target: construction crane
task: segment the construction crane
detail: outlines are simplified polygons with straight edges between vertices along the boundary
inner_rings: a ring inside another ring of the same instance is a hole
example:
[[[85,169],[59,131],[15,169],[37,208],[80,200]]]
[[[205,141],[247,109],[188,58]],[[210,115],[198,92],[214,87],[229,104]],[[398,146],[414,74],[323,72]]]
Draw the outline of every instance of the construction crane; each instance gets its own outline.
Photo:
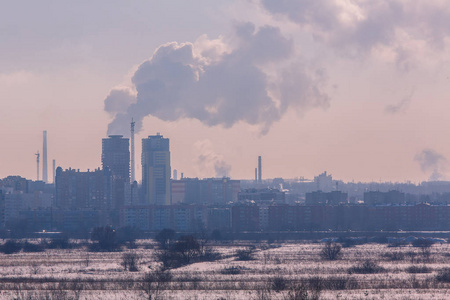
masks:
[[[37,167],[37,181],[39,181],[39,166],[40,154],[38,150],[36,154],[35,152],[36,157]]]

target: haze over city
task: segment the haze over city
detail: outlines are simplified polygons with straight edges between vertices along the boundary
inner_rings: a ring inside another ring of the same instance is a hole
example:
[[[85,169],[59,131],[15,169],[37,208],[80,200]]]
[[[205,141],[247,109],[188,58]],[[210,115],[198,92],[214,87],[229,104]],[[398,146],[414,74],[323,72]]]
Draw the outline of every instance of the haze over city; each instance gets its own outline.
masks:
[[[253,179],[257,155],[264,158],[264,178],[312,177],[326,170],[343,181],[405,181],[448,180],[446,157],[450,155],[449,120],[450,65],[449,60],[450,8],[446,1],[254,1],[76,1],[10,1],[0,12],[2,43],[0,50],[0,122],[3,140],[0,150],[0,177],[15,175],[36,179],[35,152],[42,149],[42,130],[48,131],[48,158],[64,168],[94,169],[101,166],[101,139],[110,134],[128,135],[131,118],[136,121],[136,178],[141,179],[139,161],[142,139],[159,132],[171,140],[171,166],[190,177],[228,176],[239,179]]]

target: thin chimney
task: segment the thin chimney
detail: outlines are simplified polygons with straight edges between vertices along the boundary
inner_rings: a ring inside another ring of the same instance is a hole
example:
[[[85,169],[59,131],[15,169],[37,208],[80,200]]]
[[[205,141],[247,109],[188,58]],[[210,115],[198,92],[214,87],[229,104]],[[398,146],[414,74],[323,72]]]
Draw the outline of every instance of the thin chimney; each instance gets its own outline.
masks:
[[[48,171],[47,166],[48,168],[47,161],[47,132],[45,129],[43,132],[43,153],[42,157],[43,159],[42,164],[43,162],[42,171],[42,180],[46,183],[48,183]]]

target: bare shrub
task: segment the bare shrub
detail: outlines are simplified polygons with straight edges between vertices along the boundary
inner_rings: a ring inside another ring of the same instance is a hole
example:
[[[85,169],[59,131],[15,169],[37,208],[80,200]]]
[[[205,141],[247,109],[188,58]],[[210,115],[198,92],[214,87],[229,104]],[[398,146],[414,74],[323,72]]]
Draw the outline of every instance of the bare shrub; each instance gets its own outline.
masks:
[[[124,226],[126,227],[121,227],[117,229],[117,238],[118,244],[125,245],[130,249],[136,249],[136,240],[141,234],[140,230],[138,228],[129,226]]]
[[[200,244],[193,236],[189,235],[187,236],[181,236],[176,242],[173,247],[173,251],[174,251],[180,255],[182,259],[184,264],[188,264],[196,257],[200,256],[201,252],[200,251]]]
[[[271,300],[272,298],[270,294],[271,293],[269,289],[265,288],[259,288],[261,289],[257,289],[256,294],[256,298],[254,299],[261,300]]]
[[[277,276],[270,279],[271,283],[270,285],[272,290],[276,291],[274,292],[279,292],[284,290],[287,288],[288,284],[288,281],[283,277],[281,276]]]
[[[410,260],[410,262],[414,264],[416,262],[417,258],[417,253],[413,251],[408,251],[407,253],[406,251],[406,256],[408,256]]]
[[[392,252],[386,252],[381,255],[384,258],[391,261],[401,261],[405,259],[405,254],[402,252],[394,251]]]
[[[40,273],[41,269],[40,265],[36,263],[32,263],[30,266],[30,274],[34,274],[35,275],[39,273]]]
[[[169,271],[165,270],[160,270],[146,273],[142,278],[140,287],[142,291],[146,294],[149,300],[153,299],[151,298],[157,299],[162,289],[166,287],[168,283],[172,280],[172,275]]]
[[[308,289],[308,287],[303,283],[297,283],[299,284],[292,285],[287,294],[285,297],[286,300],[316,300],[320,299],[320,295],[321,291],[320,289],[316,290],[312,289]]]
[[[432,271],[433,270],[425,265],[420,266],[414,265],[412,265],[406,269],[407,272],[412,274],[423,273],[431,273]]]
[[[30,253],[36,252],[40,252],[44,251],[44,248],[39,244],[29,243],[31,242],[26,241],[23,246],[23,251],[26,252],[32,252]]]
[[[68,289],[73,292],[74,295],[73,299],[76,300],[80,299],[81,294],[84,288],[84,286],[80,279],[78,279],[73,281],[69,284],[69,285]]]
[[[72,245],[71,244],[68,237],[66,236],[59,236],[61,237],[56,237],[51,239],[47,246],[50,249],[70,249]]]
[[[201,248],[200,257],[201,261],[213,261],[217,260],[221,258],[221,254],[213,249],[213,248],[206,246],[205,246]]]
[[[4,253],[5,254],[11,254],[16,253],[21,251],[22,247],[22,245],[18,242],[14,240],[8,240],[0,247],[0,251]]]
[[[201,247],[199,242],[193,236],[189,235],[187,236],[182,236],[171,246],[167,249],[163,249],[156,253],[156,259],[163,264],[164,269],[174,268],[189,264],[194,262],[203,261],[209,261],[214,260],[220,257],[220,254],[212,250],[212,248],[206,247]]]
[[[117,251],[119,246],[115,230],[108,226],[104,227],[98,227],[94,228],[91,234],[91,240],[95,242],[90,245],[90,251]]]
[[[242,261],[247,261],[254,260],[254,253],[255,249],[253,248],[248,248],[244,249],[240,249],[236,251],[237,260]]]
[[[389,241],[388,247],[403,247],[408,245],[408,242],[407,242],[403,240],[394,240],[390,242]]]
[[[450,283],[450,268],[446,268],[439,270],[438,273],[435,278],[438,282],[441,282]]]
[[[309,289],[313,291],[321,291],[325,289],[328,290],[344,290],[353,289],[357,288],[358,284],[355,280],[347,276],[324,277],[318,276],[312,276],[307,281]]]
[[[169,249],[171,245],[175,238],[176,232],[172,229],[166,228],[164,229],[163,229],[156,235],[155,240],[158,242],[161,249]]]
[[[426,259],[428,260],[430,258],[431,254],[431,247],[432,247],[434,243],[433,241],[429,239],[420,238],[418,239],[417,239],[412,242],[412,246],[420,248],[422,256]]]
[[[229,267],[221,270],[220,273],[224,275],[237,275],[242,273],[242,268],[240,267]]]
[[[332,242],[327,242],[323,247],[321,250],[320,255],[322,259],[327,260],[336,260],[341,258],[341,253],[342,247],[340,244]]]
[[[374,261],[371,260],[367,260],[362,263],[354,266],[348,269],[348,273],[351,274],[355,274],[353,273],[360,274],[369,274],[380,273],[385,271],[385,269],[380,266]]]
[[[162,250],[155,253],[156,257],[156,260],[162,263],[162,268],[165,269],[176,268],[182,266],[183,264],[181,256],[176,252],[169,250]]]
[[[140,258],[141,257],[137,254],[133,252],[127,252],[129,253],[124,253],[122,256],[122,260],[121,264],[124,268],[125,271],[135,272],[138,271],[138,265]]]

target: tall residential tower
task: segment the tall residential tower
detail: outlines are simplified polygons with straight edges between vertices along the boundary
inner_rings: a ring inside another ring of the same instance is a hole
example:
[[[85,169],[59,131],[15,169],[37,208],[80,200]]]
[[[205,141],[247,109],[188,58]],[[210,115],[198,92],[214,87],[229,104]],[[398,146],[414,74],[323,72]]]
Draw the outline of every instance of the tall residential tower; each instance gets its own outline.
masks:
[[[102,165],[103,169],[108,168],[111,172],[113,176],[120,177],[125,180],[129,181],[130,177],[130,162],[129,139],[125,138],[121,135],[111,135],[107,138],[102,139]]]
[[[169,143],[169,140],[158,133],[157,135],[148,137],[148,138],[142,140],[142,185],[144,196],[144,201],[149,204],[166,205],[171,205],[171,200],[170,177],[171,173]]]

